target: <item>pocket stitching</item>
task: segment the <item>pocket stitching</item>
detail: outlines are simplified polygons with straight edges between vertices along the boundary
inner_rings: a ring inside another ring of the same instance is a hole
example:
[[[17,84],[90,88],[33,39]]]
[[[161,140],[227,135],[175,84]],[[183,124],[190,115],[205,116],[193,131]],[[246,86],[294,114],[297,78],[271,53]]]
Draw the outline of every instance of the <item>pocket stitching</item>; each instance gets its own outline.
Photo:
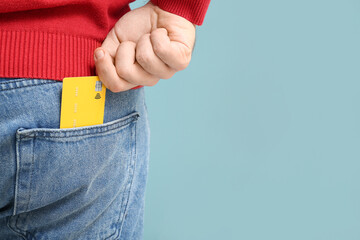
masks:
[[[63,129],[57,129],[39,128],[29,129],[19,128],[16,133],[16,137],[19,139],[33,138],[35,137],[40,138],[51,139],[62,138],[79,137],[91,135],[93,134],[110,133],[115,130],[120,130],[126,127],[137,120],[140,115],[137,111],[124,117],[104,124],[88,126],[75,128]]]

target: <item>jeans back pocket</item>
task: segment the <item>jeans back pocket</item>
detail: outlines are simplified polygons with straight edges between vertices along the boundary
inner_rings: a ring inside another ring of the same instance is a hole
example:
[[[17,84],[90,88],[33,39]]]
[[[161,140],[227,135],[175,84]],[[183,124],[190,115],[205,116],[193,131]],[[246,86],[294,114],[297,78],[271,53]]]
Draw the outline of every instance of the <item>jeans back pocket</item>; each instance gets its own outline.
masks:
[[[45,128],[27,129],[18,129],[16,136],[16,150],[17,164],[14,211],[14,216],[9,220],[9,225],[12,229],[25,237],[33,239],[54,239],[60,235],[67,236],[66,239],[113,239],[117,237],[124,217],[134,171],[136,148],[136,122],[140,113],[134,112],[125,117],[100,125],[67,129],[49,129]],[[71,221],[71,225],[67,224]]]

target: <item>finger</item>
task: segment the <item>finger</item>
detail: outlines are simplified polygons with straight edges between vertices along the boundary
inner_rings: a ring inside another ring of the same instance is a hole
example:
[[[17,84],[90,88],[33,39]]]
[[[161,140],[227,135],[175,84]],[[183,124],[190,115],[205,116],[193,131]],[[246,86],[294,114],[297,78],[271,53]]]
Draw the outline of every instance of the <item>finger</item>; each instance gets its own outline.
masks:
[[[178,71],[185,69],[188,65],[191,59],[191,52],[192,54],[191,48],[183,43],[175,41],[171,41],[167,34],[167,30],[164,28],[160,28],[153,31],[150,36],[151,41],[155,54],[165,63],[170,67]]]
[[[115,57],[117,48],[120,43],[120,42],[116,35],[114,28],[108,33],[108,34],[104,41],[103,42],[101,46],[104,49],[109,53],[113,60]]]
[[[144,70],[154,76],[159,77],[157,78],[167,79],[171,78],[175,73],[176,71],[168,66],[154,53],[150,38],[150,34],[144,34],[139,40],[136,46],[136,60],[141,66]]]
[[[124,79],[129,82],[138,85],[152,86],[156,84],[160,79],[157,77],[150,74],[143,69],[135,60],[135,55],[136,43],[129,41],[125,41],[120,44],[117,50],[115,60],[116,71],[120,78]]]
[[[119,92],[128,90],[136,86],[138,86],[137,85],[130,83],[119,77],[116,71],[116,69],[113,63],[112,57],[110,55],[106,50],[100,47],[95,50],[94,58],[95,62],[95,65],[97,73],[101,81],[107,88],[113,92]]]

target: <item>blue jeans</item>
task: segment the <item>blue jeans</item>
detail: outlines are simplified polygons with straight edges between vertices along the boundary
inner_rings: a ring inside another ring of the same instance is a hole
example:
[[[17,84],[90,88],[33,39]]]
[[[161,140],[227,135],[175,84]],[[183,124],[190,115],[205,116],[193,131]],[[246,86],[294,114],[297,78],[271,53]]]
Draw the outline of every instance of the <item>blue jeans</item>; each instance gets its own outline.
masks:
[[[149,158],[149,128],[143,88],[117,93],[107,92],[105,105],[104,124],[79,128],[59,129],[62,83],[53,80],[31,79],[10,79],[0,78],[0,239],[52,239],[141,239],[143,231],[144,198]]]

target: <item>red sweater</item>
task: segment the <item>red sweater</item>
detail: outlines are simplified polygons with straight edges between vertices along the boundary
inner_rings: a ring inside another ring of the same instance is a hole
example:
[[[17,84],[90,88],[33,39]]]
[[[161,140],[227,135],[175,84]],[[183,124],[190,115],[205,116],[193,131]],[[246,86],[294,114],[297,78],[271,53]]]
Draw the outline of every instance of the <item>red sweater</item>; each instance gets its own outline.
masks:
[[[60,80],[66,77],[95,75],[93,55],[94,50],[99,47],[111,29],[120,17],[130,10],[128,4],[135,0],[39,0],[35,1],[13,0],[0,0],[0,77],[17,78],[36,78]],[[197,25],[202,25],[210,0],[151,0],[153,4],[157,5],[164,10],[182,16]]]

